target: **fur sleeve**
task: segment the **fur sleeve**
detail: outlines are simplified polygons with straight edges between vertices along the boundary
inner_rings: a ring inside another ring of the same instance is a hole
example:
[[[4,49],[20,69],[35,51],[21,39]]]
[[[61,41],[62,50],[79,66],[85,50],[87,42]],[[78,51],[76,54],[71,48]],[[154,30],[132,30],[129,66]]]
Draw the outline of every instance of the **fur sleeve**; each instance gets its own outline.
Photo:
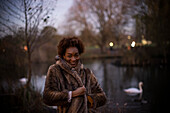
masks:
[[[105,104],[107,100],[106,96],[103,90],[100,86],[94,74],[91,72],[90,80],[91,84],[90,82],[91,90],[92,91],[91,94],[88,95],[91,96],[92,100],[93,98],[93,104],[94,102],[93,108],[96,108],[101,106]]]
[[[43,99],[44,103],[50,106],[59,106],[67,104],[68,103],[67,99],[68,101],[68,91],[66,90],[62,91],[61,89],[61,85],[59,77],[57,77],[57,72],[58,72],[56,68],[55,69],[55,65],[53,65],[49,67],[46,79],[45,86],[43,94]]]

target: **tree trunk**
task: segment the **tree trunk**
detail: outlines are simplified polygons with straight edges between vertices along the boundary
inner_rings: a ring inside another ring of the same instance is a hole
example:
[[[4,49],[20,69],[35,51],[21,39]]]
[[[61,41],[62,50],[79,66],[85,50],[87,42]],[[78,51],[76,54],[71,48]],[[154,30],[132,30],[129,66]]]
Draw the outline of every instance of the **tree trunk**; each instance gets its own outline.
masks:
[[[102,54],[105,53],[104,46],[102,45],[98,46],[100,47],[100,51]]]
[[[30,43],[30,39],[28,37],[28,23],[27,10],[27,4],[25,0],[24,1],[24,5],[25,11],[24,9],[25,17],[25,37],[27,48],[28,62],[28,71],[27,80],[28,80],[26,84],[26,87],[29,88],[30,87],[31,75],[32,74],[31,71],[32,71],[31,66],[31,56]]]
[[[28,75],[27,79],[28,79],[26,86],[29,87],[30,87],[31,78],[32,74],[32,68],[31,64],[32,66],[31,55],[30,49],[28,49]]]

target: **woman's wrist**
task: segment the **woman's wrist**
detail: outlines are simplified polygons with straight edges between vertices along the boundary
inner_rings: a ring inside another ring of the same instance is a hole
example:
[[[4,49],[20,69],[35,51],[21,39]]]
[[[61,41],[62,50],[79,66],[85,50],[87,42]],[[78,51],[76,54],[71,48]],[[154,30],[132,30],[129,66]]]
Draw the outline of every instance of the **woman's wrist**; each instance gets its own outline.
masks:
[[[71,102],[72,96],[72,91],[69,91],[68,94],[68,102]]]

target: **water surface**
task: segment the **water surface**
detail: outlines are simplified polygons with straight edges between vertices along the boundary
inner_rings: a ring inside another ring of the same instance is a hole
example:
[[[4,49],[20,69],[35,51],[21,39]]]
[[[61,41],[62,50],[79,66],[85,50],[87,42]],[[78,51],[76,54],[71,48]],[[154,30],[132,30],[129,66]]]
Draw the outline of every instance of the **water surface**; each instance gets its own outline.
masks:
[[[134,67],[130,66],[119,66],[115,65],[116,59],[99,59],[97,60],[89,60],[83,61],[84,65],[86,68],[90,68],[96,76],[98,80],[98,81],[105,92],[108,98],[107,104],[103,107],[102,106],[101,111],[104,113],[151,113],[162,112],[161,104],[165,104],[166,96],[166,90],[168,78],[169,71],[168,66],[157,65],[157,66]],[[34,74],[32,82],[36,85],[35,87],[41,92],[43,91],[45,80],[44,76],[46,75],[48,68],[52,63],[48,63],[50,64],[34,64],[33,67],[33,74]],[[133,95],[129,95],[124,92],[123,89],[131,87],[135,87],[138,88],[138,84],[141,80],[142,81],[144,85],[143,86],[143,93],[141,94]]]

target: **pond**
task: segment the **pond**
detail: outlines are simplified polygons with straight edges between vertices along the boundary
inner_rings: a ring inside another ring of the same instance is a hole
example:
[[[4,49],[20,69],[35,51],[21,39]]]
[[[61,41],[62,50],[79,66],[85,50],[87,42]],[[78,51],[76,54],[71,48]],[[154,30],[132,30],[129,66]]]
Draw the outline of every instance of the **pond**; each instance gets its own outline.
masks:
[[[96,76],[98,80],[98,81],[105,92],[108,98],[107,104],[103,107],[102,106],[101,111],[104,113],[149,113],[162,112],[163,109],[161,109],[161,104],[165,104],[166,100],[166,95],[167,97],[166,90],[168,81],[168,77],[169,71],[168,66],[164,66],[160,65],[154,66],[136,67],[132,66],[121,66],[115,65],[117,60],[115,59],[97,59],[95,60],[83,60],[84,66],[91,69]],[[33,71],[32,84],[34,84],[35,88],[41,92],[42,93],[44,86],[45,80],[45,76],[47,72],[48,68],[52,63],[48,63],[50,64],[34,64],[33,67]],[[130,95],[124,92],[124,89],[131,87],[135,87],[138,88],[138,84],[141,80],[143,83],[143,92],[142,94]]]

